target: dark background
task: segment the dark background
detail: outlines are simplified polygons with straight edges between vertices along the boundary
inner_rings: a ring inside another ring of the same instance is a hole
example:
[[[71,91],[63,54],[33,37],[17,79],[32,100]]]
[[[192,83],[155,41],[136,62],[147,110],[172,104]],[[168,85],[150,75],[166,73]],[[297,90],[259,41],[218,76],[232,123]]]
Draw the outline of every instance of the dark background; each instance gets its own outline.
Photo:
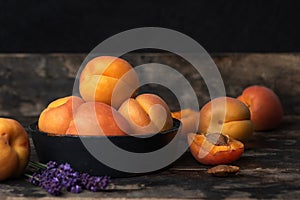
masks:
[[[295,1],[275,0],[271,1],[255,0],[242,1],[232,0],[202,1],[198,0],[192,1],[185,0],[177,1],[156,1],[94,0],[52,0],[30,1],[12,0],[6,1],[0,0],[0,52],[4,53],[13,52],[35,52],[39,53],[62,52],[89,52],[99,43],[108,37],[128,29],[147,26],[155,26],[173,29],[181,32],[195,39],[209,52],[300,52],[300,5]]]

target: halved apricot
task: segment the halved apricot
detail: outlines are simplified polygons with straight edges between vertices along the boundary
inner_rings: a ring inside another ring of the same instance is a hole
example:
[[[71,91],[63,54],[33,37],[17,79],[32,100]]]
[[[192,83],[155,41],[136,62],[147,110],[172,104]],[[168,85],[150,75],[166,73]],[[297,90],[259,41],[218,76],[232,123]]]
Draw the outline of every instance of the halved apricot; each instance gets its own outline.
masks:
[[[244,144],[239,141],[219,133],[209,133],[205,135],[193,133],[188,133],[188,141],[190,146],[190,150],[195,159],[202,164],[211,165],[227,164],[232,162],[240,158],[244,151]]]

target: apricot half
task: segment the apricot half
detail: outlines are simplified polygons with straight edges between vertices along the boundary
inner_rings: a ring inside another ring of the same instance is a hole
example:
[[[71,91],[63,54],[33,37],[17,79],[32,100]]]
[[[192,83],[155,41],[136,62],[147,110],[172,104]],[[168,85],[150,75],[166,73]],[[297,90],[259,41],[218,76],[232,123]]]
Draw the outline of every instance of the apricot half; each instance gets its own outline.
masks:
[[[262,86],[250,86],[243,91],[242,95],[237,98],[248,106],[251,113],[251,119],[253,122],[254,130],[259,131],[273,129],[279,126],[282,120],[283,116],[283,109],[280,101],[277,95],[270,89],[266,87]]]
[[[239,141],[219,133],[210,133],[205,136],[201,134],[189,133],[188,136],[188,140],[190,147],[190,151],[195,159],[202,164],[211,165],[227,164],[232,162],[240,158],[244,151],[244,144]]]

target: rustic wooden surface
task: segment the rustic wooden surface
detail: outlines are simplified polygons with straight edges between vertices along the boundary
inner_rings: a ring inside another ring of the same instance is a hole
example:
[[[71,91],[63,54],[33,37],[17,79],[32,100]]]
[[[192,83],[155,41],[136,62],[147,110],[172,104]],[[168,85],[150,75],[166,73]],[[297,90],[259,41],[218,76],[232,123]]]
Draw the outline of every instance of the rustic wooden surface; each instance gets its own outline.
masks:
[[[120,198],[137,198],[172,199],[181,198],[228,199],[298,199],[300,194],[300,162],[299,158],[300,148],[300,126],[298,123],[300,116],[286,116],[281,127],[274,131],[262,132],[256,132],[252,140],[247,143],[245,152],[239,160],[233,163],[241,168],[240,174],[232,177],[215,177],[205,173],[209,167],[196,162],[188,151],[168,169],[163,171],[143,176],[113,179],[112,182],[122,189],[94,193],[85,191],[79,194],[65,193],[60,197],[71,199],[76,198],[88,199],[91,198],[105,198],[109,199]],[[38,187],[32,185],[25,180],[25,177],[20,179],[10,180],[0,183],[0,199],[46,198],[53,198]],[[31,160],[37,160],[33,145]]]
[[[246,144],[246,150],[242,157],[234,163],[242,168],[237,176],[224,178],[214,177],[206,173],[208,166],[198,164],[188,151],[167,170],[143,176],[114,179],[113,183],[124,189],[96,193],[86,192],[79,194],[64,193],[62,197],[71,199],[76,198],[84,199],[97,198],[113,199],[118,198],[150,198],[155,199],[159,198],[178,199],[186,198],[223,199],[298,199],[300,194],[300,163],[299,159],[300,147],[299,137],[300,133],[300,107],[299,102],[300,90],[299,86],[300,80],[300,54],[221,54],[213,56],[223,78],[228,96],[238,96],[245,86],[256,84],[265,85],[273,89],[279,96],[284,106],[285,116],[282,126],[274,131],[262,132],[256,132],[252,140]],[[37,120],[41,110],[53,99],[71,94],[76,74],[85,55],[81,54],[1,54],[0,59],[0,116],[11,117],[17,119],[26,127]],[[125,56],[133,66],[149,62],[157,62],[169,65],[179,70],[187,77],[193,80],[192,84],[199,98],[200,107],[209,99],[203,80],[190,67],[184,60],[173,55],[167,54],[131,54]],[[0,182],[0,199],[12,199],[35,198],[52,199],[52,197],[39,188],[31,185],[23,178]],[[33,145],[31,160],[37,160],[36,154]],[[172,99],[167,98],[170,107],[176,109]]]
[[[37,116],[47,104],[54,99],[72,94],[73,85],[77,73],[86,55],[84,54],[0,54],[0,116]],[[223,79],[227,95],[234,97],[238,96],[246,86],[257,84],[264,85],[274,90],[281,100],[284,107],[285,114],[300,114],[300,106],[299,102],[300,90],[300,54],[217,54],[212,56],[220,72]],[[151,62],[161,63],[169,66],[177,70],[187,78],[191,83],[198,97],[200,107],[210,99],[205,83],[199,74],[186,61],[179,57],[172,54],[164,53],[132,53],[124,55],[125,59],[135,66]],[[173,110],[177,109],[174,99],[164,90],[158,90],[154,88],[167,102]],[[167,77],[171,81],[173,77]]]

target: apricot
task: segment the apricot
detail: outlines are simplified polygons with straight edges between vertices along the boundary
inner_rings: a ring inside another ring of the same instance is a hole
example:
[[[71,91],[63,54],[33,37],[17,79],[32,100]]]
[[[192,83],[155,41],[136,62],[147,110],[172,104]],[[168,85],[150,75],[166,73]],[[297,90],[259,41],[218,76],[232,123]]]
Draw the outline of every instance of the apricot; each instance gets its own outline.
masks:
[[[212,100],[203,106],[200,111],[199,129],[199,133],[203,133],[203,134],[216,132],[220,132],[233,138],[242,141],[246,141],[252,136],[253,132],[253,125],[250,119],[250,112],[247,106],[240,101],[234,98],[228,97],[220,97]]]
[[[84,101],[80,97],[74,96],[68,96],[66,97],[60,98],[55,100],[48,105],[41,113],[39,117],[38,124],[38,126],[39,130],[44,132],[58,134],[65,134],[67,129],[68,129],[70,123],[73,119],[73,111],[75,111]]]
[[[251,119],[254,126],[254,130],[259,131],[268,130],[273,129],[279,126],[282,120],[283,116],[283,109],[280,101],[277,95],[270,89],[266,87],[262,86],[258,86],[254,85],[256,86],[251,86],[246,88],[243,92],[237,99],[241,101],[246,104],[249,108],[251,113]]]
[[[244,151],[244,144],[239,141],[219,133],[210,133],[205,136],[205,135],[193,133],[188,133],[188,140],[190,147],[190,151],[195,159],[202,164],[211,165],[227,164],[233,162],[241,157]]]
[[[181,121],[182,125],[181,130],[181,134],[185,135],[185,134],[189,133],[196,132],[198,131],[199,117],[199,112],[196,111],[191,109],[182,109],[184,110],[173,112],[171,113],[173,118],[175,118]]]
[[[29,159],[30,151],[30,145],[28,135],[24,128],[20,124],[20,123],[13,119],[4,118],[0,118],[0,181],[7,179],[11,177],[17,177],[21,175],[27,165]]]
[[[109,56],[101,56],[93,59],[87,63],[80,75],[79,86],[80,93],[82,97],[85,101],[93,101],[102,102],[117,108],[127,99],[131,97],[135,96],[135,91],[139,86],[139,82],[138,77],[136,73],[130,64],[126,61],[120,58]]]
[[[134,134],[138,134],[155,133],[167,130],[173,127],[173,119],[170,111],[168,106],[164,100],[157,95],[153,94],[146,94],[148,93],[139,95],[135,99],[131,98],[125,101],[120,107],[118,111],[126,118],[130,125]]]
[[[124,117],[116,110],[112,107],[106,104],[99,102],[87,102],[79,106],[75,114],[74,119],[70,124],[66,134],[77,135],[103,136],[123,136],[130,132],[130,126]]]

